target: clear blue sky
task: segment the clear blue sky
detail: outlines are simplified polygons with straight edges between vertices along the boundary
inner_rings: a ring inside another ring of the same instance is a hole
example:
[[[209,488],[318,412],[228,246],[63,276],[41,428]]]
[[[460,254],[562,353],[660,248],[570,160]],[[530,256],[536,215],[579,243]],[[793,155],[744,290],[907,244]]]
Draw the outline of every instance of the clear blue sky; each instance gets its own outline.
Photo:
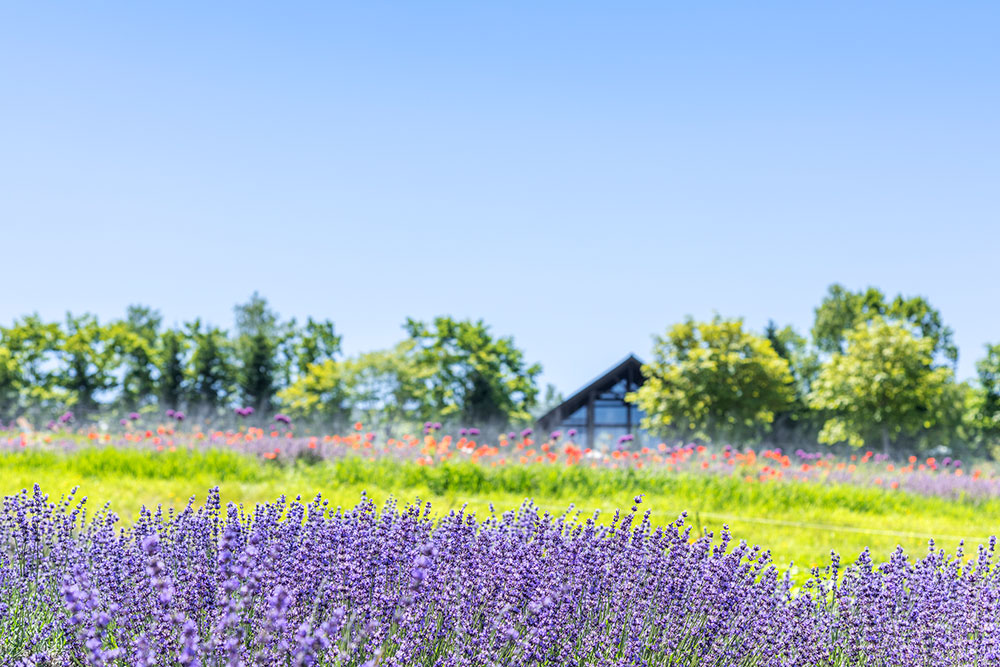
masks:
[[[772,318],[806,331],[828,283],[924,295],[943,312],[961,348],[960,376],[969,377],[986,341],[1000,341],[1000,9],[998,3],[612,3],[558,2],[350,3],[51,3],[36,1],[0,5],[0,322],[34,311],[55,319],[69,309],[115,318],[132,302],[157,306],[169,323],[199,316],[229,326],[232,305],[259,289],[283,316],[332,318],[350,352],[386,346],[401,338],[403,319],[443,314],[484,319],[545,366],[544,379],[567,393],[631,351],[648,355],[652,335],[686,316],[741,315],[755,328]]]

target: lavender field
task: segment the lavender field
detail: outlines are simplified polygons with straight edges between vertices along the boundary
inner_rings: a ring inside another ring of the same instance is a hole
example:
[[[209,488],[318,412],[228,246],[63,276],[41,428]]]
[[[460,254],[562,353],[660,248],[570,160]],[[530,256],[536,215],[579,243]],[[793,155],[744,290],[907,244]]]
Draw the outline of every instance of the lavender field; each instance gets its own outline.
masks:
[[[0,519],[0,628],[3,664],[34,665],[559,665],[981,665],[1000,661],[1000,572],[995,565],[995,540],[973,552],[947,554],[931,546],[927,554],[894,553],[887,563],[876,564],[866,551],[852,564],[835,557],[798,587],[771,565],[768,552],[722,535],[694,535],[682,516],[668,525],[653,529],[640,497],[606,525],[572,511],[552,516],[526,502],[518,511],[478,516],[455,510],[435,522],[430,505],[376,506],[364,497],[352,508],[334,508],[321,498],[280,500],[255,507],[222,506],[214,489],[203,506],[190,505],[179,511],[145,511],[126,529],[109,510],[89,511],[73,494],[54,501],[37,489],[5,498]]]

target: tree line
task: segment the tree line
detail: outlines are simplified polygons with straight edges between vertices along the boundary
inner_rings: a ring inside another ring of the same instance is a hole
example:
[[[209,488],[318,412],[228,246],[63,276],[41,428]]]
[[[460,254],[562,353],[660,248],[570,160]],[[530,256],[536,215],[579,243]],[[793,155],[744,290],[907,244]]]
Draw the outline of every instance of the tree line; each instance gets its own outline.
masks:
[[[529,364],[510,336],[495,336],[485,322],[439,317],[427,323],[407,318],[402,339],[396,346],[348,357],[342,354],[341,337],[330,320],[283,320],[257,293],[236,308],[232,331],[196,321],[166,327],[159,312],[146,306],[130,306],[122,319],[101,323],[94,315],[69,315],[61,322],[48,322],[33,314],[0,328],[0,416],[39,415],[69,409],[82,416],[114,411],[155,411],[170,408],[208,417],[248,406],[265,415],[280,410],[297,418],[338,425],[361,418],[366,424],[404,424],[425,421],[451,421],[477,426],[527,424],[561,399],[552,386],[539,392],[540,364]],[[876,288],[854,291],[832,284],[817,309],[809,335],[770,322],[762,332],[750,331],[741,319],[685,320],[654,339],[653,354],[643,369],[646,383],[630,397],[645,413],[644,427],[660,437],[711,441],[795,443],[840,443],[893,450],[925,450],[939,445],[986,454],[1000,454],[1000,344],[988,346],[973,382],[958,382],[954,375],[959,352],[941,314],[924,297],[887,296]]]
[[[817,308],[809,339],[787,326],[780,329],[772,320],[761,334],[747,330],[742,320],[717,318],[707,322],[686,321],[669,328],[665,335],[655,337],[652,359],[642,368],[647,382],[629,397],[645,412],[644,426],[659,435],[684,439],[725,440],[734,442],[761,441],[784,444],[816,442],[878,448],[887,453],[895,451],[925,451],[941,445],[955,451],[1000,456],[1000,344],[988,345],[985,357],[976,362],[977,378],[975,382],[958,382],[955,376],[958,354],[951,329],[945,325],[939,311],[922,297],[888,297],[876,288],[853,292],[835,283]]]
[[[393,348],[343,358],[341,337],[330,320],[282,320],[263,297],[255,293],[247,302],[234,307],[235,326],[231,332],[196,319],[179,326],[164,326],[161,314],[148,306],[129,306],[123,319],[102,323],[93,314],[67,315],[62,322],[48,322],[33,314],[0,328],[0,416],[43,416],[69,410],[78,418],[111,412],[182,410],[191,416],[217,416],[233,409],[250,407],[263,416],[280,410],[298,418],[340,423],[360,418],[371,424],[449,419],[467,423],[528,422],[537,403],[537,379],[542,366],[527,364],[512,338],[494,336],[485,322],[439,317],[428,323],[407,318],[404,339]]]

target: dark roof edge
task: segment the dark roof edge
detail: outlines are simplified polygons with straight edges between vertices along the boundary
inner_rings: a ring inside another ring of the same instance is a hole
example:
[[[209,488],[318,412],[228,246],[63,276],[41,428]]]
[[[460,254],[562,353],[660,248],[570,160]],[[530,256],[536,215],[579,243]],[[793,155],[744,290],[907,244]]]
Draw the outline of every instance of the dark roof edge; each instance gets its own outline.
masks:
[[[539,424],[543,424],[552,418],[556,411],[568,406],[570,407],[569,414],[579,407],[576,403],[580,401],[581,398],[586,396],[594,387],[604,382],[609,378],[620,375],[623,371],[631,365],[636,365],[641,368],[643,362],[635,355],[632,352],[617,364],[595,378],[562,402],[534,421]]]

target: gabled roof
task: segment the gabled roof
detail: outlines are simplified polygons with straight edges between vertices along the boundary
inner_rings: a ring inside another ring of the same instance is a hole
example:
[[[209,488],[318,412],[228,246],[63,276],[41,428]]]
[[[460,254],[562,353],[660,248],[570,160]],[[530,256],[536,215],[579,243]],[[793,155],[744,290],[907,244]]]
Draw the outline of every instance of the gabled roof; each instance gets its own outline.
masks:
[[[593,392],[600,393],[610,388],[629,374],[629,371],[634,369],[634,375],[641,378],[641,367],[643,362],[633,354],[630,354],[620,362],[576,392],[563,402],[546,413],[536,420],[538,424],[546,424],[555,418],[557,414],[565,418],[587,403],[589,395]]]

